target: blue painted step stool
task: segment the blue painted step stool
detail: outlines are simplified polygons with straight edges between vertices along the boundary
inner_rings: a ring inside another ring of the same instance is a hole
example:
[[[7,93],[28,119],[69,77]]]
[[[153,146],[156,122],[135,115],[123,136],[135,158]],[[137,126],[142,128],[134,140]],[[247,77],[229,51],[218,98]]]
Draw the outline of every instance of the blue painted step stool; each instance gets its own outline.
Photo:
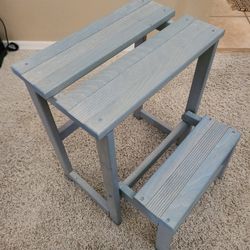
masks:
[[[122,195],[158,226],[156,248],[161,250],[170,248],[170,243],[174,234],[209,185],[217,176],[221,176],[240,137],[236,130],[211,118],[198,116],[197,112],[219,39],[223,36],[223,30],[189,16],[183,17],[175,22],[169,22],[174,15],[173,10],[150,0],[137,0],[131,2],[108,16],[58,42],[27,59],[13,65],[12,69],[25,83],[55,150],[66,176],[75,182],[97,202],[116,224],[121,224],[120,202]],[[132,112],[137,119],[144,119],[166,133],[166,138],[123,182],[118,179],[115,153],[114,128]],[[198,57],[193,81],[185,111],[179,124],[173,129],[155,117],[143,110],[143,103],[151,97]],[[73,170],[62,141],[80,126],[96,139],[106,194],[105,198],[98,193],[81,177]],[[174,152],[137,193],[131,188],[168,148],[177,141],[181,143]],[[83,81],[73,89],[63,92],[68,86],[132,44],[135,44],[136,48],[88,80]],[[48,101],[69,117],[69,121],[61,128],[57,128],[50,110]],[[156,29],[160,31],[146,42],[147,34]]]

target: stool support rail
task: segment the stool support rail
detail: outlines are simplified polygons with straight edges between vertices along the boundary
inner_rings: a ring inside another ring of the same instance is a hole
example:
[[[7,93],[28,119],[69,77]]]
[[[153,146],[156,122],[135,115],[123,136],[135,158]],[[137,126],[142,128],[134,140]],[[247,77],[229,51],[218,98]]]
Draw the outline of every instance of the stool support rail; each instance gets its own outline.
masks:
[[[134,115],[138,120],[143,119],[147,122],[153,126],[157,128],[164,133],[168,134],[173,130],[171,126],[164,122],[160,120],[160,119],[146,111],[141,107],[141,108],[137,109],[134,113]]]
[[[160,144],[152,153],[148,155],[142,163],[124,180],[124,184],[125,184],[129,186],[133,186],[146,172],[161,156],[184,132],[189,128],[188,124],[182,121],[172,131]]]
[[[109,208],[106,200],[91,186],[77,173],[75,171],[71,171],[73,172],[70,172],[68,178],[73,181],[84,191],[105,211],[108,215],[109,213]]]
[[[64,140],[66,138],[78,128],[79,128],[79,125],[73,121],[71,120],[70,120],[67,122],[62,126],[58,129],[60,136],[61,140]]]
[[[195,126],[200,122],[202,118],[196,114],[191,112],[192,111],[189,111],[185,112],[182,116],[182,120],[190,125]]]

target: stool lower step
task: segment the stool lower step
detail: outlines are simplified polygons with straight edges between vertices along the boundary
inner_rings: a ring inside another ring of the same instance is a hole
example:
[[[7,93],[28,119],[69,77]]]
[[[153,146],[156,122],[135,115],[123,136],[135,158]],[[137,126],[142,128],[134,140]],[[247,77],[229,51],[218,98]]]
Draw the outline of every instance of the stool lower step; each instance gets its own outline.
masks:
[[[175,151],[153,175],[146,183],[133,197],[132,202],[159,226],[157,238],[157,249],[169,249],[170,239],[184,220],[201,196],[206,190],[211,182],[222,172],[240,137],[240,135],[236,130],[205,116],[178,147]],[[164,236],[164,232],[169,234]]]

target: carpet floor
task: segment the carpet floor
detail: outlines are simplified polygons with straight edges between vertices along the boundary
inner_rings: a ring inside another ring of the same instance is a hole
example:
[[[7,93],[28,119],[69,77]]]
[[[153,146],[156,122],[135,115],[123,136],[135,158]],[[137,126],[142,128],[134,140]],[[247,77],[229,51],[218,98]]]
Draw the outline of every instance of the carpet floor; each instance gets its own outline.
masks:
[[[1,86],[0,99],[0,249],[126,249],[141,250],[154,249],[156,227],[128,203],[122,202],[123,223],[117,227],[89,197],[65,177],[24,85],[10,70],[10,65],[35,52],[21,51],[7,55],[0,71],[0,82]],[[207,114],[221,121],[228,123],[240,131],[242,136],[223,179],[217,181],[209,188],[175,236],[172,245],[172,249],[250,249],[250,127],[250,53],[217,53],[200,108],[199,115]],[[151,126],[130,116],[115,131],[120,179],[124,179],[160,142],[164,138],[163,134]],[[145,109],[173,125],[177,124],[184,109],[195,64],[192,64],[167,86],[145,104]],[[102,180],[94,140],[84,131],[78,130],[65,140],[66,147],[74,166],[79,173],[99,191],[103,193]],[[52,107],[58,123],[62,124],[65,118]],[[158,161],[155,167],[159,166],[166,155]]]

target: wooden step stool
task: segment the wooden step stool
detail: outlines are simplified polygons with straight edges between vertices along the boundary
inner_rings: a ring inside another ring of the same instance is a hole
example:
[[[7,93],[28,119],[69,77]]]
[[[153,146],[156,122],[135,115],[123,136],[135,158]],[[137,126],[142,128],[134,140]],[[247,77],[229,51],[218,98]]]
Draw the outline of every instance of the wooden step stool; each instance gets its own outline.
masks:
[[[56,43],[31,57],[14,65],[12,69],[25,83],[52,143],[66,175],[90,195],[104,210],[116,224],[121,223],[120,200],[122,195],[151,219],[158,227],[156,247],[160,249],[169,249],[171,238],[210,183],[218,176],[221,176],[240,137],[237,131],[206,116],[202,118],[196,115],[218,42],[225,31],[188,16],[170,24],[169,20],[174,16],[174,11],[150,0],[137,0],[130,3],[110,15],[82,30]],[[132,112],[139,119],[144,119],[164,132],[168,135],[158,147],[123,181],[118,180],[113,129]],[[198,57],[193,81],[185,112],[180,123],[173,129],[155,117],[143,110],[143,103],[151,97]],[[73,170],[62,141],[79,127],[83,128],[96,139],[106,194],[105,199]],[[137,193],[132,190],[133,186],[167,149],[178,140],[182,141],[175,151]],[[63,91],[68,86],[132,44],[135,44],[136,48],[94,76],[68,91]],[[58,130],[48,105],[48,101],[71,119]],[[146,35],[155,29],[161,31],[146,42]]]

